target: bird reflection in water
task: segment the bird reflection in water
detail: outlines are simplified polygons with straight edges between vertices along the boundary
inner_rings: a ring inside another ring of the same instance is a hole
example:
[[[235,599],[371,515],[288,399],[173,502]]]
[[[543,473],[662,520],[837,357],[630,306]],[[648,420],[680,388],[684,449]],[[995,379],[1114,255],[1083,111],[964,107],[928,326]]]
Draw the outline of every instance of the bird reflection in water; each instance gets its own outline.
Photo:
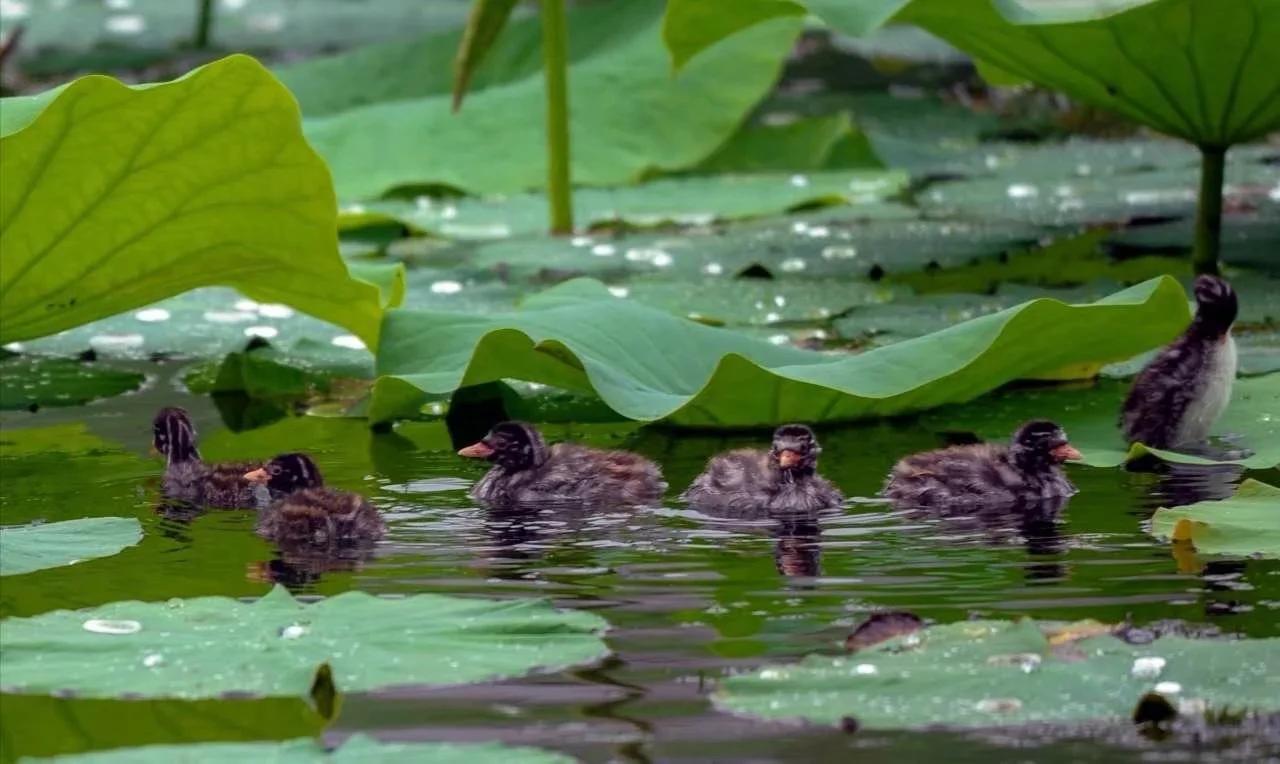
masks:
[[[822,516],[839,514],[839,509],[771,510],[765,507],[717,507],[705,506],[698,509],[698,514],[716,520],[717,528],[745,535],[759,536],[767,533],[774,538],[774,558],[776,571],[785,578],[815,578],[821,575],[821,535],[820,520]]]
[[[337,572],[344,573],[357,571],[374,556],[374,544],[370,542],[331,547],[320,547],[308,544],[281,544],[277,546],[277,553],[272,559],[249,563],[246,575],[248,580],[282,585],[293,592],[311,590],[320,582],[325,574]]]

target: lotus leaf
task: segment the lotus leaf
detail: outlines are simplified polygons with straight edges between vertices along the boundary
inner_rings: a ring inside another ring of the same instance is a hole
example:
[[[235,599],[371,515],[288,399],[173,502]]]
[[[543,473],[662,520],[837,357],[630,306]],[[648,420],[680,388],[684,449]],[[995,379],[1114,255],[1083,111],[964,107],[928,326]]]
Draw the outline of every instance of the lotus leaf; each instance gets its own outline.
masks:
[[[479,316],[408,310],[393,311],[387,316],[370,416],[376,422],[412,412],[424,394],[439,394],[505,377],[519,378],[597,395],[622,416],[643,421],[669,419],[676,424],[727,427],[774,424],[785,421],[842,421],[922,410],[952,402],[967,401],[1013,379],[1049,372],[1065,365],[1121,359],[1171,339],[1189,320],[1185,294],[1172,278],[1158,278],[1130,288],[1091,305],[1073,306],[1042,298],[934,334],[845,358],[773,345],[724,330],[707,327],[611,295],[600,286],[573,284],[530,298],[518,313]]]
[[[113,555],[141,540],[142,534],[140,523],[134,518],[112,517],[97,517],[59,522],[0,528],[0,576],[7,576],[78,563],[84,560]]]
[[[10,618],[0,622],[4,650],[0,667],[5,692],[50,694],[68,691],[86,697],[206,698],[232,692],[263,696],[306,696],[323,664],[331,668],[333,682],[339,692],[358,692],[401,684],[450,685],[489,680],[594,661],[608,653],[598,635],[607,624],[593,614],[557,610],[537,600],[492,601],[423,593],[400,599],[385,599],[354,591],[308,604],[299,602],[280,586],[250,604],[226,597],[204,597],[164,602],[115,602],[89,610],[60,610],[26,618]]]
[[[568,764],[574,760],[564,755],[529,747],[510,747],[495,743],[381,743],[358,733],[350,737],[340,746],[330,751],[316,740],[302,739],[280,742],[228,743],[209,743],[190,745],[157,745],[60,756],[38,761],[65,764],[110,764],[115,763],[192,761],[235,764],[247,761],[271,761],[277,764],[346,763],[373,764],[411,761],[423,764]]]
[[[1209,708],[1280,710],[1280,678],[1267,668],[1280,654],[1280,639],[1206,640],[1166,637],[1146,645],[1132,645],[1108,634],[1083,638],[1057,648],[1035,622],[971,621],[935,626],[914,635],[897,638],[846,657],[812,656],[793,666],[776,665],[726,679],[715,698],[717,705],[731,712],[770,719],[797,719],[830,724],[850,715],[864,728],[891,729],[929,726],[992,727],[1031,722],[1072,722],[1127,719],[1140,696],[1154,689],[1172,700],[1207,704]]]
[[[1233,497],[1219,501],[1205,501],[1185,506],[1158,509],[1151,519],[1151,532],[1158,537],[1191,542],[1197,551],[1210,554],[1280,556],[1280,488],[1249,478],[1242,483]]]
[[[84,77],[47,95],[5,101],[0,176],[0,296],[0,334],[5,342],[46,335],[207,284],[231,285],[264,302],[283,302],[346,327],[372,347],[376,342],[382,305],[377,287],[350,277],[337,251],[334,224],[336,212],[328,171],[302,137],[296,103],[280,83],[250,57],[233,56],[202,67],[172,83],[132,87],[103,76]]]

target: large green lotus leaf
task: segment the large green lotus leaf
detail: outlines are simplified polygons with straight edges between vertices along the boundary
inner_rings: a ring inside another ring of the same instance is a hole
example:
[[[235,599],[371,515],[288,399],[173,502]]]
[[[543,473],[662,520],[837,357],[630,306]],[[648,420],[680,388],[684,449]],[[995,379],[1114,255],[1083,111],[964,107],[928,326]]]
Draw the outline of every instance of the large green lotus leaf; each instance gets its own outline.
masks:
[[[138,519],[118,517],[97,517],[59,522],[0,528],[0,577],[78,563],[84,560],[113,555],[141,540],[142,533]]]
[[[843,421],[915,411],[973,398],[1011,380],[1046,373],[1067,365],[1121,359],[1170,339],[1188,322],[1187,298],[1175,280],[1165,277],[1130,288],[1092,305],[1070,306],[1054,300],[1036,300],[923,337],[846,358],[793,349],[679,319],[665,312],[611,297],[603,288],[573,284],[527,300],[524,311],[483,316],[404,310],[389,313],[383,330],[386,342],[377,355],[379,375],[369,416],[376,421],[403,414],[423,394],[438,394],[503,378],[520,378],[578,391],[593,391],[622,416],[643,421],[670,419],[678,424],[725,427],[763,425],[789,421]]]
[[[305,696],[322,665],[328,663],[338,692],[357,692],[398,685],[450,685],[490,680],[598,660],[609,652],[598,635],[607,625],[600,617],[588,613],[557,610],[537,600],[490,601],[424,593],[401,599],[385,599],[354,591],[309,604],[299,603],[281,586],[251,604],[222,596],[160,602],[115,602],[90,610],[56,611],[28,618],[9,618],[0,623],[5,649],[0,661],[5,691],[43,694],[71,692],[88,697],[118,697],[129,692],[143,697],[205,698],[231,692],[265,696]]]
[[[751,1],[744,10],[735,0],[677,0],[669,5],[664,36],[677,64],[686,62],[718,41],[768,19],[796,14],[808,9],[842,32],[860,35],[891,19],[918,25],[1004,73],[1059,90],[1083,102],[1099,106],[1193,143],[1226,146],[1260,137],[1280,125],[1280,101],[1273,72],[1280,68],[1280,49],[1268,43],[1280,34],[1280,7],[1270,0],[1246,0],[1209,6],[1197,0],[1091,0],[1067,4],[1005,0],[809,0],[803,3]]]
[[[1218,463],[1204,456],[1148,448],[1140,444],[1127,449],[1118,426],[1119,412],[1130,383],[1104,379],[1091,391],[1049,388],[1007,391],[961,407],[943,409],[926,415],[925,424],[939,430],[973,432],[986,439],[1005,442],[1019,424],[1033,418],[1051,418],[1063,426],[1072,442],[1084,455],[1083,463],[1100,467],[1114,467],[1150,452],[1167,461],[1191,464]],[[1236,380],[1228,409],[1214,428],[1214,434],[1229,437],[1234,448],[1245,447],[1254,452],[1249,458],[1225,460],[1255,469],[1266,469],[1280,465],[1280,420],[1274,414],[1280,410],[1280,373]]]
[[[658,179],[641,185],[612,188],[583,188],[574,194],[575,219],[582,227],[619,222],[639,227],[679,224],[706,224],[720,220],[755,217],[826,204],[865,207],[867,216],[877,215],[880,202],[904,190],[910,178],[896,171],[828,171],[805,174],[766,173]],[[345,206],[338,225],[348,229],[393,220],[417,230],[427,231],[458,239],[495,239],[536,234],[545,230],[547,198],[539,192],[487,199],[433,200],[423,196],[416,201],[392,200]]]
[[[73,406],[135,390],[142,384],[145,378],[143,374],[75,360],[22,356],[0,359],[0,410],[27,409],[35,410],[40,407]]]
[[[1270,0],[1240,0],[1208,6],[1197,0],[1129,0],[1119,3],[1100,0],[1068,6],[999,0],[912,0],[897,19],[917,24],[1004,71],[1063,92],[1083,102],[1099,106],[1193,143],[1226,146],[1259,138],[1280,125],[1280,100],[1273,72],[1280,68],[1280,50],[1268,42],[1280,36],[1280,7]]]
[[[316,739],[302,739],[279,742],[233,743],[209,743],[190,745],[159,745],[84,753],[37,760],[64,764],[165,763],[180,761],[238,764],[247,761],[269,761],[275,764],[355,764],[374,764],[410,761],[430,764],[569,764],[575,759],[554,752],[528,747],[511,747],[496,743],[382,743],[358,733],[350,737],[334,750],[328,750]]]
[[[1139,697],[1155,688],[1175,701],[1195,699],[1214,709],[1280,710],[1280,678],[1266,667],[1280,657],[1280,639],[1206,640],[1166,637],[1146,645],[1131,645],[1110,635],[1085,638],[1057,654],[1036,623],[1025,621],[969,621],[931,627],[921,633],[889,641],[847,657],[811,656],[792,666],[776,665],[725,679],[715,698],[717,706],[734,713],[769,719],[795,719],[830,724],[850,715],[865,729],[894,729],[942,725],[960,727],[992,727],[1023,723],[1128,719]],[[1161,658],[1162,670],[1147,671],[1145,658]]]
[[[800,120],[780,125],[746,125],[709,156],[694,171],[704,173],[748,173],[778,171],[798,171],[856,167],[883,167],[866,138],[853,122],[848,111]]]
[[[573,137],[572,178],[577,185],[610,185],[634,182],[650,172],[688,168],[705,158],[735,131],[746,112],[772,84],[799,28],[798,19],[784,19],[762,24],[712,50],[673,78],[659,34],[661,3],[651,0],[631,0],[572,12],[570,36],[605,36],[611,43],[574,65],[570,82],[570,126]],[[507,193],[542,187],[545,182],[545,135],[539,115],[544,111],[542,77],[533,75],[472,93],[461,113],[453,114],[448,94],[378,103],[307,120],[306,135],[332,168],[339,196],[348,199],[372,198],[401,185],[440,184],[478,193]],[[417,77],[417,66],[405,69],[400,76]]]
[[[51,96],[35,98],[36,108],[18,109],[30,120],[5,119],[0,191],[0,335],[7,341],[46,335],[208,284],[232,285],[261,301],[282,302],[344,326],[375,347],[382,305],[377,287],[350,277],[337,251],[334,223],[337,214],[328,171],[300,134],[298,108],[287,90],[253,59],[236,55],[197,69],[175,82],[131,88],[104,76],[82,77]]]
[[[1185,506],[1158,509],[1151,519],[1151,533],[1162,538],[1174,538],[1175,527],[1185,520],[1188,524],[1189,539],[1198,551],[1210,554],[1280,556],[1280,488],[1255,480],[1244,480],[1232,498],[1218,501],[1205,501]]]

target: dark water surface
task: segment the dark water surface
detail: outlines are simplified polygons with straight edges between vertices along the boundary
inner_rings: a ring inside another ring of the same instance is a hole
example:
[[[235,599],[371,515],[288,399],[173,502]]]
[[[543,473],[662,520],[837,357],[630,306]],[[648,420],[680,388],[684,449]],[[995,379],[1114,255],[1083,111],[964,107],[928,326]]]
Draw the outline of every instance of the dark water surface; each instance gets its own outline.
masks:
[[[946,759],[963,760],[1196,759],[1213,751],[1255,760],[1272,752],[1264,734],[1198,744],[1189,736],[1153,743],[1122,727],[1078,731],[1075,736],[1042,731],[858,733],[764,723],[717,713],[708,700],[718,677],[768,661],[787,661],[815,651],[834,651],[854,624],[877,608],[906,608],[943,623],[975,616],[1148,622],[1173,618],[1253,637],[1280,636],[1280,560],[1212,560],[1188,568],[1141,527],[1156,505],[1228,495],[1242,474],[1234,470],[1161,475],[1072,467],[1080,491],[1057,522],[940,522],[909,518],[869,500],[854,500],[843,510],[803,517],[706,516],[669,501],[664,507],[626,511],[552,511],[520,515],[486,512],[464,493],[484,468],[456,457],[444,423],[404,423],[393,433],[371,434],[359,420],[289,418],[249,432],[232,433],[207,398],[190,397],[162,379],[141,393],[78,409],[4,415],[4,442],[18,445],[2,463],[4,524],[99,515],[137,516],[144,524],[144,541],[114,557],[3,579],[0,615],[18,616],[127,599],[153,600],[215,594],[253,598],[280,581],[301,595],[330,595],[355,588],[377,594],[429,592],[492,597],[539,596],[600,614],[613,625],[607,639],[615,655],[602,666],[493,684],[438,690],[412,688],[346,697],[339,718],[325,732],[331,742],[361,730],[387,740],[499,741],[558,749],[588,761],[770,761]],[[331,484],[366,493],[387,515],[390,532],[368,560],[286,559],[253,534],[251,512],[214,512],[188,522],[155,513],[160,462],[148,459],[151,413],[165,403],[188,406],[199,425],[206,459],[255,458],[297,448],[313,452]],[[305,735],[307,714],[296,701],[221,701],[191,704],[18,698],[5,697],[4,756],[162,741]],[[897,457],[943,441],[910,420],[822,432],[822,470],[852,496],[871,496]],[[718,449],[762,442],[768,433],[729,437],[681,434],[614,424],[546,427],[548,437],[632,448],[661,462],[676,494]],[[100,440],[82,446],[72,434],[78,421]]]

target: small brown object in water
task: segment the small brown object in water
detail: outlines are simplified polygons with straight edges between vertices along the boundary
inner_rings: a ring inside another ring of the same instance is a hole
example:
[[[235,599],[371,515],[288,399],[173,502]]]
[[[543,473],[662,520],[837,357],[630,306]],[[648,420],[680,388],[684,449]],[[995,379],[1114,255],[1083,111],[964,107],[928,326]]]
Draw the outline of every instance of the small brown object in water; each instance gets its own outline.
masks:
[[[905,611],[892,611],[873,614],[850,634],[845,641],[846,650],[853,652],[871,647],[891,639],[913,633],[924,628],[924,621],[913,613]]]

